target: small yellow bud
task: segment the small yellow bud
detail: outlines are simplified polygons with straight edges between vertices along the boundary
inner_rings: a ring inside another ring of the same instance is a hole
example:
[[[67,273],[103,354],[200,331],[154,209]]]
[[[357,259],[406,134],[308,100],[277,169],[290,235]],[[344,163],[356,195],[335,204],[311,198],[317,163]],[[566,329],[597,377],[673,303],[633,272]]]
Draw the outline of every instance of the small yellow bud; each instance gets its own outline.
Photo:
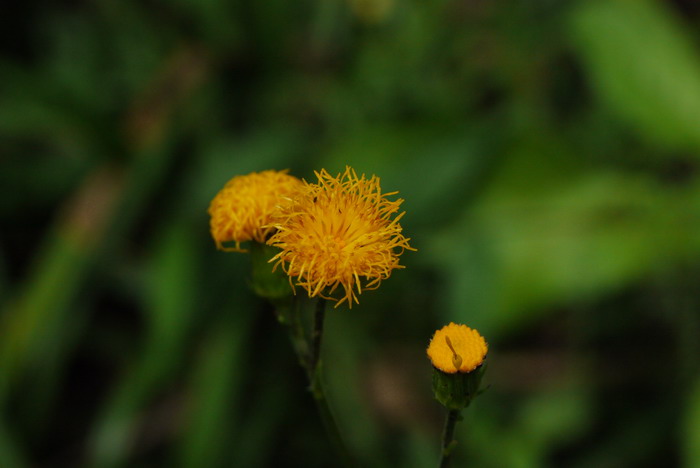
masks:
[[[434,367],[446,373],[466,373],[472,371],[482,364],[488,350],[488,346],[484,339],[477,331],[466,326],[452,323],[435,332],[427,350],[428,355]]]

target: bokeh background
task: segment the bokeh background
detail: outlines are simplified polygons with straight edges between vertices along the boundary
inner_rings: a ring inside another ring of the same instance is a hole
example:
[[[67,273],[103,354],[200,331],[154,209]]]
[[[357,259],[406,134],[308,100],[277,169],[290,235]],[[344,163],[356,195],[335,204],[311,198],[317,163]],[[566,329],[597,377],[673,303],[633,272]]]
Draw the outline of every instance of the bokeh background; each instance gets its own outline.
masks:
[[[403,254],[401,269],[353,308],[328,311],[324,358],[331,403],[350,446],[364,466],[417,468],[436,465],[443,412],[430,393],[431,367],[423,352],[434,330],[453,320],[478,328],[490,343],[488,391],[472,405],[458,429],[457,467],[700,467],[700,222],[700,4],[691,0],[492,0],[33,0],[0,6],[0,467],[337,467],[287,338],[268,306],[249,292],[247,255],[218,252],[208,234],[207,204],[232,176],[274,167],[313,181],[315,168],[338,172],[348,164],[361,173],[380,175],[384,191],[399,191],[405,202],[404,231],[418,251]]]

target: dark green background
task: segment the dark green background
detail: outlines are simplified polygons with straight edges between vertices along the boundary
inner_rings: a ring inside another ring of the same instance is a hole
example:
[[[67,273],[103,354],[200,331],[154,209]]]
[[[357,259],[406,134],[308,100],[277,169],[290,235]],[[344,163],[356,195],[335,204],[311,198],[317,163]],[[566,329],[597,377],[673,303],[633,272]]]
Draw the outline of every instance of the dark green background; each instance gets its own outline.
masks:
[[[700,271],[700,7],[693,1],[611,0],[578,1],[532,0],[148,0],[37,0],[0,7],[0,467],[176,467],[337,466],[290,346],[270,307],[249,293],[246,255],[217,252],[208,233],[207,203],[230,177],[252,171],[287,168],[310,181],[316,168],[338,173],[347,163],[361,173],[379,175],[384,191],[398,190],[405,201],[404,231],[418,251],[403,254],[404,266],[377,290],[362,295],[358,307],[328,311],[324,361],[331,402],[350,445],[364,466],[419,467],[436,465],[443,413],[430,393],[431,368],[423,352],[433,331],[452,320],[478,328],[490,344],[487,392],[475,402],[458,428],[457,467],[700,467],[700,328],[698,278]]]

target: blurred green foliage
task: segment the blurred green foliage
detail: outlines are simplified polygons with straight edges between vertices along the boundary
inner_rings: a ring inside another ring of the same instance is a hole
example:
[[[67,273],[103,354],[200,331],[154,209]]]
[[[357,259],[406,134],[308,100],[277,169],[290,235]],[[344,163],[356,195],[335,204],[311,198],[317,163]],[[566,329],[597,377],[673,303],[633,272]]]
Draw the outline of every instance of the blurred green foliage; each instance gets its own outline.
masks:
[[[488,391],[471,406],[458,430],[457,467],[700,467],[700,299],[696,285],[700,267],[700,32],[700,8],[692,1],[631,0],[553,1],[380,0],[234,1],[39,1],[9,5],[0,17],[0,366],[0,467],[334,466],[333,455],[291,349],[270,308],[248,290],[248,256],[218,252],[208,236],[207,205],[232,176],[275,167],[313,181],[315,169],[341,170],[347,163],[361,173],[378,174],[386,191],[398,190],[405,203],[404,230],[419,252],[405,252],[400,269],[376,291],[361,295],[359,307],[329,311],[323,361],[331,402],[347,440],[364,466],[424,467],[436,465],[442,412],[430,395],[430,367],[423,351],[433,331],[451,320],[477,327],[490,343]]]

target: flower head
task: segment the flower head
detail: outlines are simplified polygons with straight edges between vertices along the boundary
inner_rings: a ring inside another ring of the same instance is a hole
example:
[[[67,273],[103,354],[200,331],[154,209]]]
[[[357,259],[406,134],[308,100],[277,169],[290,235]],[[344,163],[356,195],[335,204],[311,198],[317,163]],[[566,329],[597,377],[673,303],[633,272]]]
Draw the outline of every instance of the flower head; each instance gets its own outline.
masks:
[[[368,180],[363,174],[360,178],[349,166],[345,172],[334,177],[324,170],[316,173],[318,184],[305,182],[298,196],[294,197],[291,202],[281,206],[274,227],[278,230],[267,242],[282,250],[270,261],[276,261],[275,266],[281,265],[290,278],[296,278],[296,284],[306,289],[310,297],[320,296],[329,299],[340,285],[343,289],[342,296],[336,306],[346,302],[351,307],[363,289],[376,289],[383,279],[388,278],[394,269],[403,268],[399,263],[399,257],[405,249],[415,250],[408,245],[409,239],[403,236],[401,226],[398,222],[404,213],[396,215],[403,200],[390,201],[387,197],[398,192],[382,194],[379,177],[373,176]]]
[[[266,170],[258,173],[253,172],[247,175],[233,177],[215,197],[211,202],[208,211],[210,217],[210,230],[218,248],[222,250],[245,252],[240,246],[241,242],[253,240],[264,244],[269,234],[275,230],[270,224],[272,215],[276,208],[286,197],[290,197],[302,184],[300,180],[290,175],[285,171]],[[226,242],[235,242],[235,247],[227,248],[222,245]]]
[[[453,374],[458,372],[463,373],[471,372],[482,364],[487,353],[488,346],[484,339],[477,331],[466,326],[451,323],[436,331],[427,349],[427,354],[434,367],[445,373]]]

